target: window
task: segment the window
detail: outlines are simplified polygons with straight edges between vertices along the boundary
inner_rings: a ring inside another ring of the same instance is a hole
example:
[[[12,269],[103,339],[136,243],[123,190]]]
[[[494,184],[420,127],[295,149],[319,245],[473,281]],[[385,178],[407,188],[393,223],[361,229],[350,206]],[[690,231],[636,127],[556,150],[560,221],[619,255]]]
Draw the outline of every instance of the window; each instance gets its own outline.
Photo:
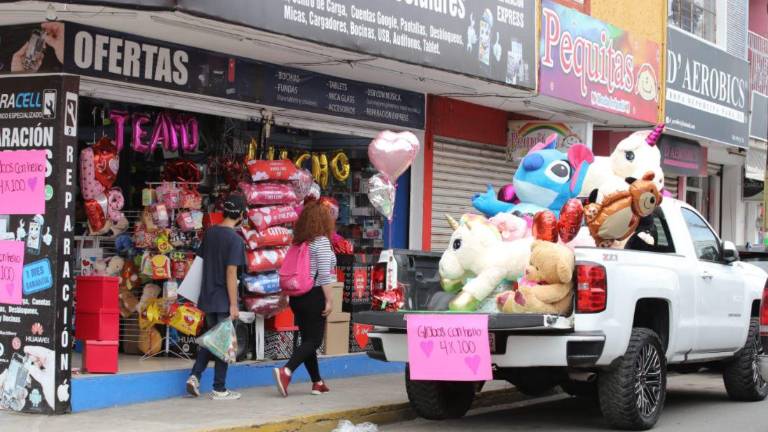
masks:
[[[669,0],[668,17],[668,21],[683,30],[696,35],[704,39],[712,42],[716,42],[716,0]]]
[[[695,213],[689,210],[684,208],[682,212],[684,218],[693,242],[696,255],[700,260],[707,261],[718,262],[721,256],[720,247],[720,243],[717,237],[702,218]]]
[[[675,248],[672,242],[672,238],[662,210],[657,208],[651,217],[642,219],[636,230],[636,232],[629,240],[625,246],[625,250],[631,250],[661,253],[675,253]],[[648,243],[648,235],[653,241]]]

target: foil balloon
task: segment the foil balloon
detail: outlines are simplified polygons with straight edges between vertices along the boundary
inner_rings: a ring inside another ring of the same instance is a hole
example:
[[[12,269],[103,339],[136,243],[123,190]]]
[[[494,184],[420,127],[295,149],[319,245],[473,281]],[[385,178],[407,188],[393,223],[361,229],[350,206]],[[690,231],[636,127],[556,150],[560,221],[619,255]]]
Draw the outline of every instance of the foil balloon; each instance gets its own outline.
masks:
[[[310,185],[310,190],[306,197],[304,198],[307,199],[317,200],[320,198],[321,194],[321,190],[320,185],[314,182],[313,182],[311,186]]]
[[[186,129],[186,133],[182,135],[182,150],[186,152],[191,152],[196,150],[198,146],[199,142],[199,129],[198,122],[196,118],[192,116],[188,116],[184,121],[184,125]]]
[[[378,171],[386,176],[391,182],[395,182],[400,175],[406,171],[418,154],[420,147],[418,139],[413,133],[409,132],[396,133],[391,131],[382,131],[370,143],[368,149],[368,155],[371,162]]]
[[[515,193],[515,189],[513,184],[508,184],[501,187],[498,192],[497,196],[498,200],[504,202],[508,203],[517,204],[520,202]]]
[[[121,211],[124,206],[124,197],[122,191],[118,188],[113,188],[107,193],[108,206],[108,215],[111,221],[117,223],[125,217]]]
[[[368,196],[369,200],[373,206],[377,210],[389,220],[392,220],[394,209],[396,192],[395,187],[387,177],[381,173],[375,175],[368,180],[369,187]]]
[[[105,189],[103,185],[96,180],[94,158],[94,152],[92,147],[86,147],[81,151],[80,158],[80,188],[84,199],[90,200],[103,193]]]
[[[152,134],[149,145],[150,149],[150,153],[155,152],[159,146],[166,146],[169,141],[169,137],[168,122],[166,121],[166,117],[164,113],[160,113],[156,118]]]
[[[565,203],[560,212],[560,215],[557,226],[557,230],[560,240],[564,243],[569,243],[576,237],[580,229],[583,220],[584,212],[583,206],[580,200],[576,199],[570,199]]]
[[[109,208],[108,199],[104,194],[101,194],[94,199],[85,200],[84,204],[90,230],[92,235],[99,235],[104,233],[109,230],[108,221]]]
[[[134,114],[132,121],[132,131],[133,135],[132,146],[133,150],[142,153],[149,153],[150,147],[143,141],[147,135],[146,131],[142,129],[142,126],[150,122],[149,116],[145,114]]]
[[[302,169],[297,172],[294,180],[291,181],[291,184],[297,199],[297,200],[301,201],[309,194],[312,187],[313,182],[313,178],[310,172],[306,169]]]
[[[95,179],[102,185],[105,190],[111,187],[116,180],[119,168],[119,158],[117,148],[108,137],[104,137],[93,146],[93,158]]]
[[[182,133],[182,128],[183,122],[180,121],[179,116],[174,116],[170,114],[165,115],[165,120],[167,125],[169,138],[165,145],[166,150],[173,152],[178,151],[179,147],[179,140]]]
[[[558,223],[557,219],[552,211],[546,210],[539,212],[534,216],[532,230],[533,237],[536,239],[552,242],[557,242],[558,238]]]
[[[116,111],[112,110],[114,111],[110,111],[109,116],[110,120],[114,123],[115,127],[115,142],[117,149],[118,153],[123,150],[124,142],[124,138],[125,122],[129,116],[127,112],[121,111]]]

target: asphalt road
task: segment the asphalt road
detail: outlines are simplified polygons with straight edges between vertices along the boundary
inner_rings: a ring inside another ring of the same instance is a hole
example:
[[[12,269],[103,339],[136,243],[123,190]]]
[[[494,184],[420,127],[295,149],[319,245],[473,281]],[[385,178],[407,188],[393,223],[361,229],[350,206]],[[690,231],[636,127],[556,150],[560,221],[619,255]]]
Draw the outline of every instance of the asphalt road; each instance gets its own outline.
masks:
[[[659,421],[653,431],[658,432],[704,432],[713,431],[736,432],[768,432],[768,401],[747,403],[730,401],[727,396],[720,375],[708,374],[670,376],[668,380],[668,393],[665,408]],[[380,429],[384,431],[413,432],[490,431],[604,431],[610,429],[602,418],[598,407],[588,401],[563,395],[557,395],[498,407],[473,411],[469,416],[459,420],[442,422],[419,420],[391,425]]]

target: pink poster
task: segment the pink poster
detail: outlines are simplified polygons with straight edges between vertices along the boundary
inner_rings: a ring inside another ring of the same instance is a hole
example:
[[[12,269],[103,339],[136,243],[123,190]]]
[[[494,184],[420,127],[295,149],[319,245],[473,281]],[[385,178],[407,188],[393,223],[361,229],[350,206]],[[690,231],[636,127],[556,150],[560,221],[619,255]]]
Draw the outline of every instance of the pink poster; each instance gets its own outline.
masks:
[[[28,215],[45,213],[45,188],[46,154],[45,150],[31,150],[27,151],[0,151],[0,214],[19,214]]]
[[[407,323],[408,357],[410,368],[410,379],[417,380],[458,381],[484,381],[492,379],[491,359],[489,343],[487,315],[441,314],[412,314],[406,316]]]
[[[22,275],[24,256],[24,241],[1,240],[0,243],[0,304],[22,305]]]

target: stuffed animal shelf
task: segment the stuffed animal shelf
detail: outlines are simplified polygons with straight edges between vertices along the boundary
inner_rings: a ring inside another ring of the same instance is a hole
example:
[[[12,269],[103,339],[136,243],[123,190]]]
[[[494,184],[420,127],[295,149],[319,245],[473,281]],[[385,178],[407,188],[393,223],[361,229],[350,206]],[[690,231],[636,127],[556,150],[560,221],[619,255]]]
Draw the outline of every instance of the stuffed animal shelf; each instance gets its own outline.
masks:
[[[601,203],[591,203],[585,207],[585,217],[590,233],[598,247],[604,248],[613,246],[615,242],[624,240],[633,234],[639,225],[640,219],[650,216],[661,203],[662,197],[654,181],[655,173],[647,172],[641,179],[637,180],[631,178],[626,180],[629,184],[629,190],[615,192],[604,197]]]
[[[448,215],[449,223],[454,230],[447,249],[443,254],[439,263],[439,270],[444,290],[448,292],[459,292],[449,305],[449,310],[464,312],[476,311],[484,300],[504,281],[515,281],[522,276],[529,259],[532,238],[523,238],[504,242],[497,227],[481,215],[465,214],[458,223]]]
[[[557,218],[562,207],[568,200],[576,197],[582,189],[590,164],[595,160],[591,150],[583,144],[574,144],[568,149],[567,154],[557,150],[557,134],[551,134],[544,142],[536,144],[523,159],[513,178],[513,184],[504,186],[498,196],[490,185],[485,193],[475,195],[472,200],[473,207],[488,217],[492,217],[505,212],[516,212],[522,214],[534,215],[540,211],[551,210]]]
[[[535,240],[531,246],[530,262],[525,271],[525,276],[520,282],[517,289],[504,292],[496,297],[498,311],[505,313],[538,313],[568,315],[571,311],[574,293],[572,279],[575,266],[575,260],[573,252],[568,248],[560,244],[539,240]]]

